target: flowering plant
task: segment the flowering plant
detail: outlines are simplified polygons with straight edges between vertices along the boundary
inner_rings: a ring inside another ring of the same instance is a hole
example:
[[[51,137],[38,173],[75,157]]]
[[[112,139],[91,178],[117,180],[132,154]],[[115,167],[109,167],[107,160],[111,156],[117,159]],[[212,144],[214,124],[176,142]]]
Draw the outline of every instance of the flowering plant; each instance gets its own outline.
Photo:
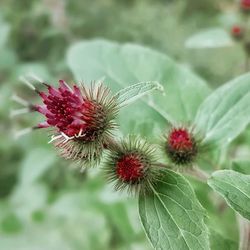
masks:
[[[67,62],[77,81],[85,79],[84,84],[71,86],[61,79],[57,88],[44,83],[47,91],[43,92],[33,85],[28,77],[21,79],[40,95],[43,104],[35,105],[16,97],[14,98],[32,111],[37,111],[44,116],[45,121],[34,127],[51,129],[51,140],[64,158],[79,162],[81,169],[101,163],[108,181],[114,182],[116,189],[125,189],[138,197],[141,222],[150,241],[155,249],[215,249],[219,239],[219,243],[235,250],[236,240],[226,238],[225,234],[213,229],[214,212],[219,217],[227,203],[237,214],[241,233],[240,245],[241,249],[249,245],[249,235],[245,234],[249,227],[250,212],[249,207],[250,178],[248,174],[250,169],[239,170],[233,163],[237,161],[230,153],[230,148],[236,137],[243,133],[250,121],[250,75],[246,74],[230,81],[213,92],[206,83],[187,69],[176,64],[166,56],[152,50],[135,45],[121,45],[103,40],[98,41],[80,42],[71,47],[67,55]],[[105,79],[88,86],[85,82],[102,78],[104,73]],[[131,82],[139,82],[131,86]],[[133,120],[137,121],[135,127]]]

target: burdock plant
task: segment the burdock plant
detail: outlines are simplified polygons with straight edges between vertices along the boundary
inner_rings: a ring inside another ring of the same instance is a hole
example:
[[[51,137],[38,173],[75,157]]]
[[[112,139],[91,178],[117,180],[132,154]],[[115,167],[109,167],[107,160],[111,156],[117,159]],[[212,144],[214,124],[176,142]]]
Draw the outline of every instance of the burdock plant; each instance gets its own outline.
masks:
[[[47,90],[44,92],[32,84],[40,80],[24,76],[23,81],[39,94],[43,104],[33,105],[17,96],[13,99],[23,105],[27,111],[37,111],[43,115],[45,121],[34,126],[37,128],[47,128],[50,136],[50,140],[68,161],[77,160],[80,164],[82,170],[103,161],[101,170],[109,181],[113,183],[116,191],[126,190],[138,198],[141,222],[154,249],[190,250],[229,249],[249,249],[250,243],[249,231],[250,207],[250,183],[249,170],[237,162],[237,144],[231,144],[247,127],[250,121],[250,75],[246,74],[235,79],[212,91],[205,82],[188,70],[176,64],[166,56],[152,50],[135,45],[121,45],[105,41],[90,41],[74,44],[68,52],[67,63],[77,79],[99,79],[106,73],[106,79],[100,85],[99,81],[91,85],[85,83],[69,85],[60,79],[58,88],[44,83]],[[225,222],[225,218],[234,231],[227,235],[228,230],[220,224]],[[130,86],[130,80],[140,82]],[[230,213],[230,221],[225,217],[225,213]],[[236,219],[240,224],[238,231],[236,225]],[[239,231],[240,240],[234,235]],[[236,147],[233,155],[230,147]],[[14,111],[14,115],[24,112]],[[114,92],[119,87],[120,91]]]

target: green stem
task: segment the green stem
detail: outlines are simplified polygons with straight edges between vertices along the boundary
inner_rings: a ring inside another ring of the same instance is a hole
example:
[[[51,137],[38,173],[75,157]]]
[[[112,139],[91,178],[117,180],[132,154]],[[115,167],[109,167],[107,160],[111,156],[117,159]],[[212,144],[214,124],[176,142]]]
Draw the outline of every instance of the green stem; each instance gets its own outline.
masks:
[[[209,174],[208,174],[204,171],[197,167],[193,167],[193,168],[188,169],[184,172],[191,176],[205,183],[207,183],[207,181],[209,178],[210,177]]]
[[[249,68],[250,64],[250,60],[249,55],[248,53],[244,53],[246,54],[245,59],[245,72],[248,72],[250,67]]]
[[[153,165],[161,168],[165,168],[169,169],[169,166],[163,163],[157,163]]]
[[[237,218],[239,227],[240,241],[239,246],[239,250],[250,250],[250,222],[246,219],[241,216],[242,215],[237,214]]]
[[[197,179],[202,182],[207,183],[208,178],[210,177],[206,172],[202,170],[197,167],[191,167],[193,168],[188,168],[185,170],[183,172],[188,175]],[[154,165],[162,168],[164,168],[169,169],[169,166],[165,164],[161,163],[158,163]]]

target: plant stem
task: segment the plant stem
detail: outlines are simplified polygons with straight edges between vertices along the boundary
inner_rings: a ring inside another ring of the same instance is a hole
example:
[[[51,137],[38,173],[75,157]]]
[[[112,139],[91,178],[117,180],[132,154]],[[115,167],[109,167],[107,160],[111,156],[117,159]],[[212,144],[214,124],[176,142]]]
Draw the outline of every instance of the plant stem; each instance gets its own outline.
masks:
[[[237,214],[237,218],[239,227],[240,241],[239,246],[239,250],[250,250],[250,222],[246,219],[241,216],[242,215]]]
[[[168,168],[169,170],[169,166],[167,164],[161,163],[157,163],[153,165],[156,166],[163,168]]]
[[[207,183],[207,181],[210,176],[204,171],[199,168],[195,167],[194,167],[192,168],[191,168],[187,170],[186,171],[187,174],[193,177],[194,177],[199,180],[205,183]]]
[[[197,179],[205,183],[207,183],[208,178],[210,177],[206,172],[202,170],[197,167],[192,167],[194,168],[188,168],[188,169],[184,171],[184,173]],[[154,165],[162,168],[170,169],[169,168],[169,166],[165,164],[161,163],[158,163]]]
[[[249,71],[250,61],[249,55],[250,54],[246,53],[245,62],[245,72],[248,72]]]

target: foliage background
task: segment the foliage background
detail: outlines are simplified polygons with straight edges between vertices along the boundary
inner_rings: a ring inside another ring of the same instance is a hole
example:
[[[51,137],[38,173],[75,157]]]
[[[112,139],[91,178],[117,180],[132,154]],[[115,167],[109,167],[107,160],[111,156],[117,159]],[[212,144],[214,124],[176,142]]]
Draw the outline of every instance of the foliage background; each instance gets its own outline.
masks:
[[[11,101],[11,96],[15,92],[35,102],[37,100],[34,94],[19,83],[18,78],[21,74],[31,71],[50,82],[56,83],[57,80],[63,78],[72,82],[73,77],[65,61],[65,54],[70,44],[82,39],[103,38],[121,42],[133,42],[151,47],[165,53],[187,67],[192,68],[214,88],[244,71],[242,63],[244,56],[240,47],[200,50],[187,50],[184,45],[187,38],[201,29],[219,26],[228,30],[232,21],[237,18],[235,1],[200,0],[95,0],[69,0],[1,0],[0,7],[0,159],[0,250],[24,250],[89,249],[94,250],[103,249],[151,249],[140,224],[137,209],[136,199],[114,193],[101,174],[95,170],[86,171],[80,174],[70,164],[58,158],[52,146],[47,144],[48,138],[43,131],[14,140],[14,131],[35,125],[42,118],[37,115],[27,115],[15,118],[14,122],[9,117],[10,110],[14,105]],[[237,241],[237,232],[235,232],[235,220],[229,208],[220,218],[214,218],[212,224],[217,227],[217,231],[226,231],[227,236]],[[234,143],[244,143],[239,150],[232,146],[232,154],[240,155],[249,150],[244,144],[250,137],[249,131]],[[197,195],[205,206],[210,206],[208,199],[203,196],[205,188],[194,182],[197,187]]]

